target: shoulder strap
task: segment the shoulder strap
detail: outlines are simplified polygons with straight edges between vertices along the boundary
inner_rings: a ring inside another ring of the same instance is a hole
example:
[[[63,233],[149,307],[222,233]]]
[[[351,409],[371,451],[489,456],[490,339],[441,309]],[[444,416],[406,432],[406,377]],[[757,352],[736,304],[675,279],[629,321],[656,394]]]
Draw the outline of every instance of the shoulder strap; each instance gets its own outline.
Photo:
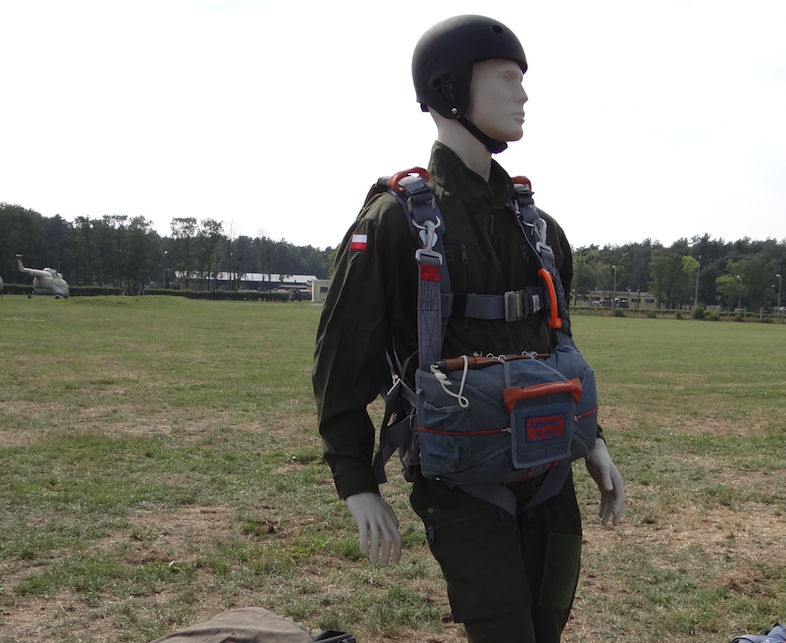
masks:
[[[418,240],[420,247],[415,254],[419,272],[418,287],[418,344],[420,368],[426,370],[441,357],[444,326],[442,312],[442,292],[451,297],[449,275],[444,258],[441,236],[445,230],[444,221],[438,208],[433,194],[427,183],[429,176],[426,169],[415,167],[395,175],[387,181],[390,192],[402,206],[408,217],[410,227]]]
[[[534,205],[530,181],[525,177],[518,176],[513,178],[515,189],[515,193],[508,206],[525,238],[537,257],[541,265],[539,274],[546,295],[545,302],[549,316],[549,325],[555,336],[555,345],[575,347],[572,337],[566,297],[557,267],[553,250],[547,240],[547,223],[539,215]]]

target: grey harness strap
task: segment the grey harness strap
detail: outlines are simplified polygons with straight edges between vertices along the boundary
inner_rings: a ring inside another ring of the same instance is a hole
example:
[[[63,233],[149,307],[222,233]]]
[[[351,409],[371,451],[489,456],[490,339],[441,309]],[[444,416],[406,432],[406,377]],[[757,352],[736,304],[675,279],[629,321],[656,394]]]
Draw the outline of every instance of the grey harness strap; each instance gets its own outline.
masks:
[[[508,207],[512,213],[530,247],[534,250],[548,276],[540,275],[550,281],[553,289],[554,299],[548,307],[550,312],[549,324],[555,332],[555,343],[559,346],[567,345],[575,348],[571,331],[569,318],[567,314],[568,306],[563,286],[557,269],[553,249],[547,244],[546,223],[538,214],[535,208],[531,190],[528,180],[523,177],[515,177],[513,182],[522,181],[515,184],[516,192],[514,198],[509,202]]]

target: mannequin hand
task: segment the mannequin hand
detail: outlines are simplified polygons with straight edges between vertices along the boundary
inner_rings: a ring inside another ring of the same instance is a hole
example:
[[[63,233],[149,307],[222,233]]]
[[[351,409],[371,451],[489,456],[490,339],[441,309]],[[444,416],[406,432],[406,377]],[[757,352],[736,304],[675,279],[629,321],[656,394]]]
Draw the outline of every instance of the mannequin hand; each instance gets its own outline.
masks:
[[[626,505],[623,480],[612,460],[605,443],[602,439],[597,439],[594,447],[588,454],[586,458],[587,470],[595,481],[601,493],[601,498],[599,514],[603,525],[607,524],[609,517],[613,515],[612,525],[618,525],[622,517]]]
[[[379,560],[380,567],[386,567],[392,555],[392,562],[399,562],[402,549],[402,538],[398,529],[398,520],[392,508],[380,495],[370,492],[365,492],[347,497],[345,501],[348,508],[359,529],[359,539],[360,549],[363,554],[368,554],[371,563],[376,564]],[[370,551],[368,544],[369,531],[371,536]],[[380,555],[380,535],[382,539]]]

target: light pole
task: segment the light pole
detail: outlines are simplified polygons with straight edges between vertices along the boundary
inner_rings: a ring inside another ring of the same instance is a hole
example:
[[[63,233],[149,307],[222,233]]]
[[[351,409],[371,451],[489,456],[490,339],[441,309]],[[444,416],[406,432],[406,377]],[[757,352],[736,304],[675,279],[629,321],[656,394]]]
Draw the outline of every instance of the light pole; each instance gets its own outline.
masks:
[[[781,294],[782,278],[780,274],[776,274],[776,278],[777,278],[779,283],[778,292],[778,298],[777,307],[778,315],[782,322],[781,301]]]
[[[162,261],[162,281],[164,289],[166,289],[166,264],[167,250],[164,250]]]
[[[616,299],[616,271],[617,273],[616,265],[612,265],[613,275],[613,287],[612,310],[612,315],[615,311]]]
[[[695,291],[694,304],[694,308],[696,308],[698,303],[699,280],[700,272],[700,268],[701,254],[698,258],[698,263],[696,273],[696,282]]]
[[[741,312],[741,291],[742,287],[741,282],[741,278],[738,274],[736,277],[739,281],[738,300],[737,313]]]

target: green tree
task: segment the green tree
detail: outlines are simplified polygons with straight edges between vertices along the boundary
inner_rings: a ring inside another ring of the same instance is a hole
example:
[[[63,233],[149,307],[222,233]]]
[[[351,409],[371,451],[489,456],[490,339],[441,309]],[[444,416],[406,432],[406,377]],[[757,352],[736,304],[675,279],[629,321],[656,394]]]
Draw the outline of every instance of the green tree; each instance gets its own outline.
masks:
[[[682,257],[682,268],[687,277],[685,284],[689,291],[685,293],[683,303],[691,300],[691,293],[694,293],[693,299],[697,299],[695,296],[699,264],[698,260],[691,256],[687,255]]]
[[[184,273],[184,282],[185,288],[188,288],[191,280],[194,260],[194,250],[197,231],[197,220],[192,217],[186,217],[184,218],[173,218],[170,224],[173,241],[172,245],[176,258],[176,264]]]
[[[223,238],[223,224],[217,220],[209,218],[201,221],[200,228],[198,233],[196,243],[197,253],[197,268],[201,279],[205,281],[210,291],[210,283],[211,279],[215,281],[220,268],[221,258],[220,248]]]
[[[684,299],[687,288],[686,284],[687,276],[683,269],[682,254],[671,249],[659,248],[653,250],[650,265],[650,275],[649,290],[655,297],[658,304],[666,303],[670,309],[680,304],[685,303]]]
[[[778,261],[773,258],[768,259],[763,253],[759,253],[744,257],[736,261],[730,260],[726,267],[726,274],[717,279],[717,290],[719,294],[719,299],[724,300],[731,306],[737,306],[749,309],[758,309],[760,317],[763,317],[764,310],[772,306],[777,298],[777,291],[773,288],[774,276],[778,270]]]
[[[26,265],[37,268],[46,267],[46,255],[44,243],[45,237],[44,217],[38,212],[15,205],[0,202],[0,274],[6,283],[24,283],[18,269],[16,258],[16,254],[23,254]]]
[[[101,285],[111,284],[116,287],[122,286],[123,270],[122,266],[123,260],[123,251],[128,252],[126,245],[126,227],[128,219],[127,215],[104,215],[101,220],[92,220],[91,224],[93,232],[93,262],[96,282]]]
[[[127,250],[124,265],[126,280],[129,285],[129,293],[135,294],[142,292],[146,284],[151,281],[150,275],[157,265],[160,243],[158,234],[153,230],[153,223],[142,216],[131,217],[126,234],[126,246]]]
[[[84,216],[77,216],[74,221],[70,243],[74,273],[75,284],[92,285],[94,282],[95,271],[94,262],[94,249],[95,245],[94,230],[90,217]]]
[[[274,253],[275,243],[261,231],[259,235],[254,241],[254,248],[257,262],[258,270],[263,276],[263,288],[267,289],[268,287],[265,282],[269,283],[271,274],[278,271],[274,269]]]
[[[584,248],[580,248],[573,252],[573,273],[572,288],[574,295],[574,305],[576,305],[576,298],[578,295],[587,296],[598,287],[599,281],[598,268],[599,270],[598,257],[599,253],[596,247],[592,246]]]

